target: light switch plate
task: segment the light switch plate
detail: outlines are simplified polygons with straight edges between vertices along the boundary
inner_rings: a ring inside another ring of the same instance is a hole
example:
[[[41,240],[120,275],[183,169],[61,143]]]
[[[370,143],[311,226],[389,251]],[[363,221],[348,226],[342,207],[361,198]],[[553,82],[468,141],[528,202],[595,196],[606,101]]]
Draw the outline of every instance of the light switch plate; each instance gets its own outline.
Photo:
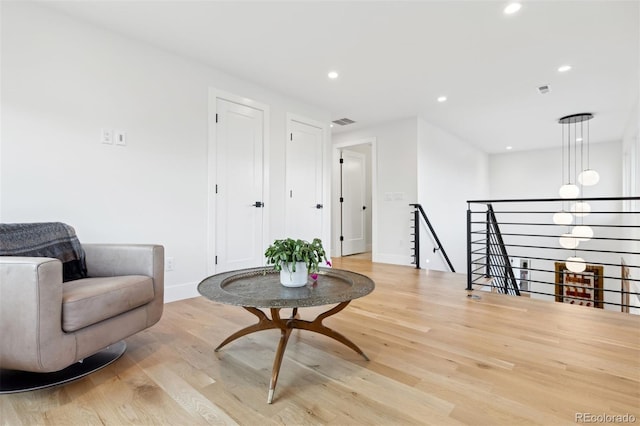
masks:
[[[113,144],[113,131],[110,129],[101,129],[101,137],[100,139],[102,144]]]
[[[126,131],[116,130],[114,133],[115,144],[118,145],[122,145],[122,146],[126,145]]]

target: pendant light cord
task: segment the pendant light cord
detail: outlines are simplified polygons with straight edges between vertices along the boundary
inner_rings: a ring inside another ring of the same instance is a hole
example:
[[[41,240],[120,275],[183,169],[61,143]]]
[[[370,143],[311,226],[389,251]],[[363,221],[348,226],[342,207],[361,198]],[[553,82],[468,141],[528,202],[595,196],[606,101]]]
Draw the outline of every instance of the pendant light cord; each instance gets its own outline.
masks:
[[[590,169],[590,124],[588,120],[587,123],[587,169]]]

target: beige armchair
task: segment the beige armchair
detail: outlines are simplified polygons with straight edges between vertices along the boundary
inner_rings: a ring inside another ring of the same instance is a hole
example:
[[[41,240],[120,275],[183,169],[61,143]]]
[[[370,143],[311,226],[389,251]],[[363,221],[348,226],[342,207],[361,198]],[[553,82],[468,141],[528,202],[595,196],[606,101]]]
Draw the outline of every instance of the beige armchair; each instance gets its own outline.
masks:
[[[37,257],[0,257],[0,369],[42,373],[58,371],[82,360],[121,340],[145,329],[159,321],[163,310],[164,272],[164,248],[159,245],[131,245],[83,244],[89,278],[62,283],[62,264],[58,259]]]

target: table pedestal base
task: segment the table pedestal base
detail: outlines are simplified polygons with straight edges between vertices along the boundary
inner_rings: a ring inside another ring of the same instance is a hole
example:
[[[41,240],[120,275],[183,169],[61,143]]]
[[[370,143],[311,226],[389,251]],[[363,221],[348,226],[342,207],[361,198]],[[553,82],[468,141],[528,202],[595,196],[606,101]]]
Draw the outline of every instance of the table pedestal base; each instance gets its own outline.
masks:
[[[347,338],[341,334],[323,325],[322,321],[326,318],[339,312],[345,308],[351,301],[347,301],[339,304],[333,308],[319,315],[312,321],[308,321],[297,318],[297,308],[294,308],[291,317],[287,319],[280,319],[280,312],[281,308],[271,308],[271,319],[268,318],[264,312],[259,309],[251,307],[243,307],[248,311],[257,316],[259,321],[255,324],[242,329],[233,334],[224,340],[215,350],[216,352],[229,343],[245,335],[259,331],[270,329],[281,329],[281,335],[274,361],[267,402],[271,404],[276,385],[281,364],[291,331],[295,329],[301,329],[319,333],[334,339],[342,343],[361,355],[368,361],[369,359],[360,348]]]

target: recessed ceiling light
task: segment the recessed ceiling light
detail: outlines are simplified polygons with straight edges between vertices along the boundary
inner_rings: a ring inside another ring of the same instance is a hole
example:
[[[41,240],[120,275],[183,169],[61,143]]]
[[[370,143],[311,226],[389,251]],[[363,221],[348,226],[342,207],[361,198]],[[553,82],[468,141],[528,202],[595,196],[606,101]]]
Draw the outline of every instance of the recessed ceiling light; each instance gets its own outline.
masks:
[[[566,72],[570,70],[571,70],[572,67],[569,65],[563,65],[558,68],[558,72]]]
[[[337,79],[339,75],[336,71],[330,71],[328,74],[328,78],[333,79]]]
[[[331,123],[330,126],[332,129],[334,126],[334,124]]]
[[[506,146],[506,150],[512,150],[513,147],[511,146]]]
[[[576,142],[582,142],[583,140],[583,138],[579,137],[577,137],[576,140]]]
[[[514,3],[516,2],[512,3],[511,3],[505,7],[504,12],[505,14],[510,15],[515,13],[521,9],[521,4],[519,3]]]
[[[441,96],[437,98],[437,101],[441,103],[447,101],[447,97],[445,96]]]

